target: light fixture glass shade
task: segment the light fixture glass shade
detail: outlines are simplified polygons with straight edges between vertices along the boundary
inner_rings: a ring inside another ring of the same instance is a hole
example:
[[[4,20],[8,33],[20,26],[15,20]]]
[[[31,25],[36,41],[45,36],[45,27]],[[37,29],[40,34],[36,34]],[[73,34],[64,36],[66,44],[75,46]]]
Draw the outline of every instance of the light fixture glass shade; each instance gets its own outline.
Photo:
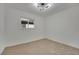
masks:
[[[41,11],[45,11],[51,7],[51,6],[55,6],[54,5],[53,3],[34,3],[33,5]]]

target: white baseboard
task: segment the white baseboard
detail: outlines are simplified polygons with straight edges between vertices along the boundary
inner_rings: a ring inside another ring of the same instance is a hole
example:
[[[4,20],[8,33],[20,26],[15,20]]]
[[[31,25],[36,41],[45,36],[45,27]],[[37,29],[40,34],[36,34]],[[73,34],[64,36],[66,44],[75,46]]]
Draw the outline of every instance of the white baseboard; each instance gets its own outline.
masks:
[[[6,44],[6,46],[1,48],[0,51],[1,54],[6,47],[15,46],[21,44],[30,42],[43,39],[43,37],[39,37],[41,38],[36,38],[31,40],[29,39],[28,41],[18,42],[13,42],[10,44]]]

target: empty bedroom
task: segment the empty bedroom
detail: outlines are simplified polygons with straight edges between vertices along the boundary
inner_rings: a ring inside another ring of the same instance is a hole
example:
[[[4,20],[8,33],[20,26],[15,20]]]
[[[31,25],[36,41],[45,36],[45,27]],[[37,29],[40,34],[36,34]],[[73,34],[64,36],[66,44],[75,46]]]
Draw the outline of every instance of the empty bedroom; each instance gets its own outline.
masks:
[[[0,3],[0,54],[3,55],[79,55],[79,3]]]

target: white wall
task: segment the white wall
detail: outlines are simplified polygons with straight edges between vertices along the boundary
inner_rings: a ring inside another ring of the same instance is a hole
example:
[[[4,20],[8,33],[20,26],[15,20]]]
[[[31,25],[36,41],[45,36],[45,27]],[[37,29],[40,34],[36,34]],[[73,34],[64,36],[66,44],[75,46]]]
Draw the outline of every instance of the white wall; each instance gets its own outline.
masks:
[[[4,14],[5,16],[4,12],[5,8],[4,10],[4,4],[1,4],[0,2],[0,55],[4,47],[5,40],[4,37],[5,39],[4,34]]]
[[[59,12],[60,13],[54,14],[54,15],[48,17],[48,18],[46,18],[47,20],[46,20],[46,25],[47,27],[46,28],[47,30],[46,30],[46,35],[47,37],[52,39],[56,41],[58,41],[68,45],[67,44],[79,48],[79,6],[76,6],[77,7],[69,8],[70,9],[64,10],[65,11]],[[53,39],[54,38],[54,39]]]
[[[7,13],[6,18],[6,36],[7,40],[6,38],[6,43],[5,43],[7,46],[19,44],[24,43],[35,40],[40,39],[44,37],[44,22],[43,18],[40,17],[36,15],[32,14],[28,12],[24,12],[20,10],[17,9],[7,8],[7,12],[6,15]],[[32,29],[23,30],[21,26],[20,17],[21,16],[28,18],[31,18],[35,20],[35,29],[32,30]]]

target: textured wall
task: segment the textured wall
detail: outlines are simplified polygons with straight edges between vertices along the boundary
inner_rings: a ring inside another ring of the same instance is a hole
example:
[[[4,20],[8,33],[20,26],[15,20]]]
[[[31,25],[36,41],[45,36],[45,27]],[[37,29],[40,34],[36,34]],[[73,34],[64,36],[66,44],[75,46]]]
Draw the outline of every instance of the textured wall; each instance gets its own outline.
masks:
[[[17,9],[7,8],[7,12],[6,19],[7,20],[6,23],[6,36],[7,40],[6,38],[6,44],[9,45],[17,44],[27,42],[33,40],[39,39],[44,37],[44,27],[43,29],[44,23],[43,25],[44,21],[41,17],[37,17],[39,16],[26,12],[24,12],[22,11]],[[26,18],[30,18],[34,19],[35,27],[35,29],[29,29],[23,30],[20,23],[21,23],[20,20],[20,16],[22,16]]]
[[[4,12],[5,8],[4,10],[4,4],[0,4],[0,55],[4,47],[4,41],[5,43],[4,34]]]
[[[54,15],[47,18],[46,23],[47,27],[46,28],[46,33],[47,37],[52,39],[53,38],[57,38],[54,40],[59,41],[63,43],[68,44],[72,46],[78,47],[79,49],[79,6],[75,6],[77,7],[73,7],[68,9],[55,14]]]

